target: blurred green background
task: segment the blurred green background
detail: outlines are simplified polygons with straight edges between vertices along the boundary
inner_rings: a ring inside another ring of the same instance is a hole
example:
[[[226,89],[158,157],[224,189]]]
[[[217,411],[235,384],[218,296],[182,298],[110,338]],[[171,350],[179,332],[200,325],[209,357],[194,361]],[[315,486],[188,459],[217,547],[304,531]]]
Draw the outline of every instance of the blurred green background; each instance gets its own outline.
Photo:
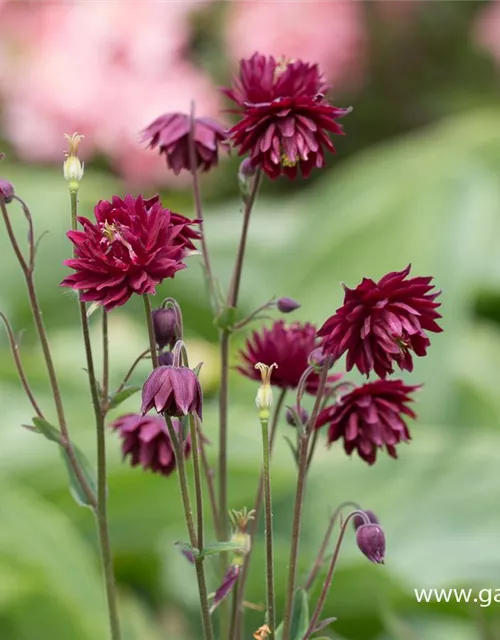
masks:
[[[399,462],[382,455],[372,469],[356,458],[348,460],[339,447],[320,447],[307,490],[299,573],[304,577],[322,538],[329,512],[343,500],[355,500],[378,514],[387,538],[387,565],[374,567],[357,551],[352,534],[348,534],[324,614],[339,618],[323,635],[340,640],[500,640],[500,604],[417,604],[412,590],[427,587],[500,588],[500,374],[500,134],[499,71],[500,13],[497,2],[356,2],[356,27],[363,36],[351,46],[349,62],[357,55],[358,81],[353,85],[339,77],[334,103],[355,106],[344,122],[347,136],[337,141],[338,155],[309,181],[265,183],[252,220],[241,298],[241,314],[248,313],[273,295],[295,297],[303,306],[292,317],[321,323],[342,301],[341,281],[355,286],[362,276],[377,277],[412,263],[415,274],[432,275],[442,292],[444,333],[434,337],[427,359],[417,361],[411,383],[422,383],[411,445],[400,448]],[[32,410],[21,392],[3,331],[0,340],[0,638],[7,640],[93,640],[108,637],[92,515],[71,499],[62,462],[53,445],[19,426],[30,422]],[[75,298],[57,286],[66,271],[61,262],[68,256],[69,198],[61,169],[64,133],[76,129],[87,135],[85,123],[64,111],[65,102],[52,109],[60,148],[50,162],[46,100],[35,104],[33,129],[33,95],[19,70],[36,65],[35,55],[19,37],[47,30],[60,6],[27,2],[4,2],[0,4],[0,92],[2,149],[9,153],[0,170],[32,208],[38,234],[47,231],[38,253],[37,282],[74,438],[92,461],[95,457],[94,433]],[[121,463],[119,439],[108,433],[111,532],[126,640],[194,640],[200,638],[194,574],[172,542],[186,537],[175,475],[166,480]],[[212,79],[212,90],[230,78],[235,53],[226,42],[235,5],[257,5],[268,12],[277,36],[292,49],[301,28],[287,23],[287,3],[194,2],[184,18],[190,35],[177,54]],[[205,299],[199,258],[193,257],[187,270],[159,288],[158,299],[174,295],[182,305],[191,360],[204,362],[205,426],[212,460],[216,459],[218,370],[217,335]],[[89,123],[88,158],[80,195],[80,212],[89,216],[96,201],[133,190],[151,193],[160,186],[166,206],[192,216],[192,204],[187,181],[130,175],[111,159],[129,152],[117,138],[107,152]],[[260,432],[254,406],[255,384],[231,375],[230,444],[230,504],[233,509],[252,505],[260,466]],[[222,286],[227,284],[241,225],[236,176],[239,159],[232,157],[203,179],[208,239]],[[51,416],[51,401],[21,277],[4,231],[0,233],[0,307],[22,335],[22,357],[39,401]],[[273,464],[278,600],[283,605],[295,471],[286,443],[279,437]],[[111,313],[112,382],[118,384],[133,359],[148,345],[139,299]],[[256,543],[247,599],[255,604],[264,602],[264,557],[261,537]],[[86,21],[78,23],[80,48],[106,6],[122,3],[87,3]],[[346,2],[300,2],[306,20],[329,5],[335,11]],[[114,103],[102,103],[95,93],[96,106],[116,117],[127,108],[120,93]],[[263,623],[261,612],[247,613],[247,638]],[[75,72],[66,85],[67,95],[74,93],[87,79]],[[25,233],[21,213],[11,205],[12,218],[22,239]],[[42,79],[49,94],[59,79],[56,68]],[[206,563],[211,590],[217,586],[217,563]],[[139,409],[136,395],[111,416]],[[125,2],[138,21],[146,3]],[[133,43],[142,35],[143,22],[123,37]],[[132,380],[140,385],[148,371],[145,363]],[[92,317],[93,337],[98,345],[98,318]],[[241,336],[236,337],[231,362],[235,365]],[[263,34],[248,34],[257,49]],[[280,436],[291,435],[287,424],[280,425]],[[348,21],[331,29],[353,29]],[[310,40],[312,61],[318,45]]]

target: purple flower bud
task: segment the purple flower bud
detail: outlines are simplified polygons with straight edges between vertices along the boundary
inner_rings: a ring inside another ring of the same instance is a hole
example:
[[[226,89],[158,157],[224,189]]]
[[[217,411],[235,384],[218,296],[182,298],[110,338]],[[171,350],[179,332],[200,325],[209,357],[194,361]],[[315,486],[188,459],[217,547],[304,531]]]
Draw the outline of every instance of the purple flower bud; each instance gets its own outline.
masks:
[[[7,204],[12,201],[15,192],[14,187],[11,183],[1,178],[0,179],[0,197],[1,195]]]
[[[301,307],[301,305],[297,302],[290,298],[284,297],[277,300],[277,309],[282,313],[289,313]]]
[[[153,371],[145,382],[142,392],[142,399],[141,414],[144,415],[154,407],[158,413],[164,412],[170,416],[180,417],[194,412],[202,419],[202,392],[199,380],[194,372],[186,367],[160,366]]]
[[[158,355],[158,359],[160,367],[161,366],[169,366],[173,365],[174,357],[172,352],[170,351],[164,351]]]
[[[241,162],[238,173],[240,180],[250,178],[254,176],[256,172],[256,168],[252,164],[250,158],[247,157]]]
[[[373,511],[369,510],[362,510],[368,518],[371,524],[379,524],[379,520]],[[353,524],[355,531],[361,526],[365,524],[365,520],[360,515],[356,515],[353,519]]]
[[[213,603],[210,609],[211,614],[216,608],[230,593],[234,587],[237,581],[239,574],[240,570],[240,566],[230,565],[225,574],[222,582],[218,589],[216,590]]]
[[[180,338],[176,312],[173,308],[160,308],[152,311],[152,317],[154,333],[156,342],[161,350],[162,349],[167,346],[172,349],[179,338]]]
[[[321,347],[317,347],[310,353],[308,359],[309,365],[315,368],[320,368],[324,365],[325,361],[325,356]]]
[[[384,563],[385,550],[385,538],[382,528],[376,524],[363,524],[357,529],[356,536],[357,545],[364,555],[373,563],[382,564]]]
[[[296,407],[292,408],[293,407],[288,407],[286,413],[286,420],[289,425],[293,427],[297,427],[297,418],[300,418],[301,424],[305,425],[309,419],[309,413],[306,409],[301,406],[299,411]]]

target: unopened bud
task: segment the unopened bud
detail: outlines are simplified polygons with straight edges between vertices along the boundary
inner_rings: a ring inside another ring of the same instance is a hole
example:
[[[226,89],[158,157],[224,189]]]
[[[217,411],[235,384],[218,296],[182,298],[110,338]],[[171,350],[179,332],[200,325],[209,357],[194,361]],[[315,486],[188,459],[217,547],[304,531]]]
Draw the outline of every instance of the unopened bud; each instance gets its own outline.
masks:
[[[300,424],[304,425],[308,423],[309,417],[309,412],[304,408],[300,406],[300,410],[296,408],[288,407],[286,413],[286,420],[289,425],[296,428]],[[300,420],[300,423],[297,421]]]
[[[259,410],[259,416],[261,420],[268,420],[270,415],[270,409],[272,405],[273,398],[272,389],[270,382],[271,375],[274,368],[277,368],[277,364],[268,365],[261,363],[256,363],[255,368],[260,370],[262,382],[256,397],[256,405]]]
[[[284,297],[277,300],[276,306],[281,313],[288,313],[292,312],[297,309],[301,306],[299,303],[292,299],[287,297]]]
[[[160,367],[161,366],[171,366],[173,365],[174,357],[172,352],[170,351],[164,351],[158,355],[158,359]]]
[[[70,191],[77,191],[79,187],[79,183],[84,175],[84,164],[78,156],[78,149],[80,144],[84,137],[83,135],[76,133],[71,135],[65,134],[65,137],[68,142],[68,150],[66,153],[66,158],[63,164],[63,171],[64,177],[69,183],[69,187]]]
[[[357,545],[363,554],[372,562],[378,564],[384,564],[385,548],[385,537],[383,531],[379,525],[375,524],[363,524],[357,529],[356,536]]]
[[[309,365],[317,369],[321,369],[324,364],[326,359],[322,348],[318,347],[312,351],[309,355],[308,361]]]
[[[379,524],[379,520],[373,511],[369,510],[363,510],[364,513],[368,518],[371,524]],[[366,523],[361,515],[356,515],[353,519],[353,525],[355,530]]]
[[[256,167],[252,166],[250,158],[245,158],[241,163],[239,168],[238,175],[238,181],[241,193],[244,199],[248,197],[251,188],[252,180],[256,172]]]
[[[152,311],[152,317],[154,333],[156,342],[161,350],[166,346],[172,349],[180,338],[176,312],[173,308],[160,308]]]
[[[15,193],[14,186],[10,182],[0,178],[0,195],[4,200],[7,204],[11,202]]]

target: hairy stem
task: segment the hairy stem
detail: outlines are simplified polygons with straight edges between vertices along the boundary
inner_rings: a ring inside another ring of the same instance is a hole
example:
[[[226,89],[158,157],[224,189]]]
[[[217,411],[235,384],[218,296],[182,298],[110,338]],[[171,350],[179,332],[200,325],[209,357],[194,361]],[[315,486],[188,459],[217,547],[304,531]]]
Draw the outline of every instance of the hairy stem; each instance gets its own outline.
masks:
[[[108,315],[105,309],[103,307],[102,314],[102,339],[103,361],[102,390],[101,406],[103,415],[105,416],[108,410],[109,396],[109,347],[108,324]]]
[[[157,368],[159,365],[158,355],[157,351],[152,318],[152,310],[150,300],[148,294],[144,294],[143,297],[146,320],[147,325],[151,356],[153,368]]]
[[[267,622],[273,634],[276,630],[275,617],[275,599],[274,576],[273,524],[270,460],[269,450],[270,446],[269,439],[268,420],[261,420],[263,447],[263,466],[265,517],[266,564],[266,590],[267,612]]]

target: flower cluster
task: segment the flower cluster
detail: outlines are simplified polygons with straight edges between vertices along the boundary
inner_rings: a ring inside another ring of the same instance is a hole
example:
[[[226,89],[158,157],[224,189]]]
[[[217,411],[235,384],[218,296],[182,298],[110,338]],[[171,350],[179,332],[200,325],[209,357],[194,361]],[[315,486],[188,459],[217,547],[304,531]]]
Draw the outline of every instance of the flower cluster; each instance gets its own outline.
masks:
[[[194,247],[193,240],[200,236],[191,226],[194,222],[163,207],[157,196],[150,199],[128,195],[123,199],[113,195],[112,201],[100,201],[95,208],[95,223],[84,217],[77,218],[84,230],[71,230],[67,235],[74,245],[75,256],[64,263],[76,272],[64,278],[61,285],[81,291],[79,299],[102,305],[108,311],[123,304],[135,293],[142,295],[155,293],[155,287],[166,278],[173,278],[175,274],[186,266],[183,260]]]
[[[292,179],[296,177],[299,169],[306,178],[313,168],[322,168],[325,163],[325,149],[335,154],[335,148],[328,134],[343,135],[343,130],[337,119],[347,114],[350,110],[332,106],[325,97],[328,88],[317,66],[300,61],[281,61],[255,53],[250,59],[241,61],[239,78],[233,88],[223,88],[224,93],[237,104],[242,117],[230,130],[229,134],[240,155],[249,154],[251,165],[262,169],[273,180],[284,174]]]

